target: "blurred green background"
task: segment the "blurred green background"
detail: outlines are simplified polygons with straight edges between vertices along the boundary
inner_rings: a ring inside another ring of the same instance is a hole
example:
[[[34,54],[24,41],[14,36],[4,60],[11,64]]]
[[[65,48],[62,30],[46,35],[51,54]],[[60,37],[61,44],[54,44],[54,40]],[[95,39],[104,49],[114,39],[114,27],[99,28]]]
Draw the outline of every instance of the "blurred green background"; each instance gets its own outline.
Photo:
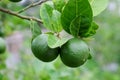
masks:
[[[31,39],[32,35],[30,31],[30,22],[4,13],[0,12],[0,33],[4,38],[7,44],[7,51],[3,54],[0,55],[0,80],[120,80],[120,0],[110,0],[108,5],[106,9],[100,14],[93,19],[98,23],[99,27],[99,28],[96,34],[92,37],[88,43],[92,50],[92,54],[93,58],[92,59],[87,61],[84,65],[77,68],[70,68],[65,66],[61,61],[59,57],[54,61],[49,63],[46,63],[42,62],[35,58],[31,51]],[[0,7],[11,9],[11,10],[16,11],[26,6],[30,3],[30,0],[28,0],[18,3],[13,3],[9,2],[6,0],[7,1],[0,2]],[[39,6],[32,8],[21,14],[29,16],[35,16],[39,18]],[[44,28],[42,26],[42,28],[44,32]]]

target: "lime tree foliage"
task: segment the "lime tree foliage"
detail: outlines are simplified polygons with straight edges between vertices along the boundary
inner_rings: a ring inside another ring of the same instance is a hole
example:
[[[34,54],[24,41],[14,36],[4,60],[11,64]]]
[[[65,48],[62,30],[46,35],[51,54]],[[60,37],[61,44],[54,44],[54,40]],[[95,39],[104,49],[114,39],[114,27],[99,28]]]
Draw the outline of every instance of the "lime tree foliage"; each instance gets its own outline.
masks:
[[[108,0],[54,0],[48,1],[46,0],[40,7],[40,15],[43,25],[48,31],[49,32],[44,33],[43,34],[39,28],[39,27],[34,26],[33,20],[37,21],[36,20],[32,18],[31,21],[32,24],[31,25],[32,38],[31,47],[32,51],[35,56],[35,57],[44,62],[50,62],[56,59],[59,54],[61,59],[61,60],[66,66],[73,67],[78,67],[84,64],[87,60],[91,58],[91,53],[90,49],[85,40],[85,39],[95,35],[96,31],[97,31],[98,27],[97,23],[94,20],[94,16],[96,16],[104,10],[106,6]],[[64,37],[60,34],[63,30],[69,34],[69,36],[73,36],[71,38],[67,37]],[[20,0],[8,0],[12,2],[18,2],[22,0]],[[28,17],[27,20],[29,20]],[[17,17],[19,17],[18,15]]]

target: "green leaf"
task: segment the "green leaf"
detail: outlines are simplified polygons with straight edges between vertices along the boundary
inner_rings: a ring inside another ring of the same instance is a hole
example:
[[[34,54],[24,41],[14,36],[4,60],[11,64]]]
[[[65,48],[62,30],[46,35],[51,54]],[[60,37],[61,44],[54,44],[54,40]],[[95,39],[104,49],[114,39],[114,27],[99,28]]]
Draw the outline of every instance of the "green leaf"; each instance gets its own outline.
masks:
[[[66,37],[67,38],[59,38],[54,35],[49,34],[48,37],[48,46],[51,48],[55,48],[60,47],[64,44],[70,39]]]
[[[92,22],[88,32],[84,35],[87,37],[92,36],[96,33],[97,28],[98,30],[98,25],[94,22]]]
[[[45,3],[43,4],[42,5],[40,10],[40,14],[41,18],[43,21],[44,26],[48,29],[54,32],[60,32],[62,30],[61,19],[61,13],[59,11],[55,10],[54,9],[52,6]]]
[[[77,17],[80,16],[85,16],[89,18],[90,22],[92,22],[92,18],[93,16],[91,7],[88,1],[89,0],[69,0],[65,6],[62,13],[61,18],[62,25],[64,29],[66,32],[70,33],[70,27],[69,29],[71,21]]]
[[[32,39],[33,39],[42,33],[41,30],[40,26],[36,23],[34,22],[32,22],[31,25]]]
[[[46,3],[44,3],[41,5],[40,12],[40,16],[43,22],[45,28],[46,27],[48,29],[53,30],[52,26],[51,19],[53,8],[54,7],[50,7],[52,6]]]
[[[79,32],[79,36],[84,37],[86,36],[84,35],[88,32],[91,25],[91,22],[89,18],[85,16],[81,16],[81,22],[80,26],[81,24]]]
[[[66,2],[66,0],[53,0],[54,5],[56,10],[60,11],[61,13],[62,11],[62,10]]]
[[[79,34],[80,25],[81,21],[81,17],[79,16],[74,19],[73,20],[70,25],[70,33],[75,37],[77,37]]]
[[[108,4],[108,0],[89,0],[90,3],[93,11],[93,16],[97,16],[99,14],[104,10],[106,9],[104,8],[106,8]]]
[[[55,10],[53,10],[52,15],[51,21],[53,29],[54,32],[58,32],[62,31],[61,18],[61,13],[59,11]]]

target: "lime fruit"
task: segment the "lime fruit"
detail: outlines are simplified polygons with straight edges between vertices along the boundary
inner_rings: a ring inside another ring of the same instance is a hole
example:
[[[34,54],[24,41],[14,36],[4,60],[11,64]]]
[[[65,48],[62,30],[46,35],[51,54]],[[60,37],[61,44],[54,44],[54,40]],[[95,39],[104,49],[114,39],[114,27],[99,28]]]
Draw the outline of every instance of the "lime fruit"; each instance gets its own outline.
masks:
[[[83,65],[85,63],[89,56],[89,48],[86,43],[82,40],[78,38],[73,38],[71,39],[61,47],[61,49],[60,56],[62,61],[66,66],[73,67],[77,67]]]
[[[5,52],[6,48],[6,45],[4,40],[0,37],[0,54]]]
[[[23,0],[10,0],[8,1],[15,2],[19,2]]]
[[[44,62],[48,62],[52,61],[57,58],[58,54],[58,49],[60,48],[51,48],[48,46],[47,41],[48,38],[47,34],[42,34],[38,36],[34,39],[33,40],[31,46],[32,51],[35,56],[40,60]]]

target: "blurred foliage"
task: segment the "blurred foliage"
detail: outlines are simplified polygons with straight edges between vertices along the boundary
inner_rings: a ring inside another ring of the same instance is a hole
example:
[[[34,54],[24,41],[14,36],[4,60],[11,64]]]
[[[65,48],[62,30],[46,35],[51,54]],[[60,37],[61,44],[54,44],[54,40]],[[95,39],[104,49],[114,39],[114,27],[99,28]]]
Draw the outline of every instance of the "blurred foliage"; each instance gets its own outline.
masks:
[[[15,31],[19,31],[23,33],[24,35],[24,42],[22,47],[19,52],[20,54],[20,60],[15,66],[15,68],[8,68],[6,65],[6,59],[11,55],[8,51],[4,54],[0,55],[0,80],[120,80],[119,73],[120,75],[120,38],[119,34],[120,30],[119,24],[120,26],[120,11],[119,13],[120,7],[120,1],[118,0],[110,0],[110,4],[112,4],[112,5],[114,9],[109,9],[110,5],[108,7],[106,10],[96,17],[94,18],[97,23],[98,23],[100,27],[95,36],[93,36],[94,40],[90,41],[89,45],[90,44],[91,45],[93,53],[92,56],[93,56],[92,60],[88,60],[84,65],[78,68],[70,68],[65,66],[60,60],[60,58],[58,58],[54,61],[49,63],[44,63],[35,58],[31,52],[30,46],[31,42],[31,39],[32,35],[29,36],[30,33],[28,33],[29,25],[30,22],[26,21],[27,20],[20,19],[16,17],[0,12],[0,29],[3,30],[4,34],[4,37],[8,37],[10,35]],[[15,3],[8,2],[8,0],[5,0],[4,3],[0,3],[0,6],[16,11],[23,8],[19,3],[15,4]],[[39,8],[34,8],[31,10],[36,9],[36,11],[39,11]],[[21,14],[30,15],[32,14],[27,14],[27,12]],[[39,16],[35,14],[35,16]]]
[[[4,36],[6,36],[11,35],[13,31],[18,30],[22,30],[30,27],[27,26],[29,26],[29,22],[23,19],[17,18],[19,17],[11,16],[11,15],[0,12],[0,29],[2,29]],[[4,1],[0,3],[0,7],[1,7],[15,11],[20,10],[23,8],[20,4],[17,3],[17,4],[10,2],[7,0]],[[25,14],[27,13],[22,13]]]

